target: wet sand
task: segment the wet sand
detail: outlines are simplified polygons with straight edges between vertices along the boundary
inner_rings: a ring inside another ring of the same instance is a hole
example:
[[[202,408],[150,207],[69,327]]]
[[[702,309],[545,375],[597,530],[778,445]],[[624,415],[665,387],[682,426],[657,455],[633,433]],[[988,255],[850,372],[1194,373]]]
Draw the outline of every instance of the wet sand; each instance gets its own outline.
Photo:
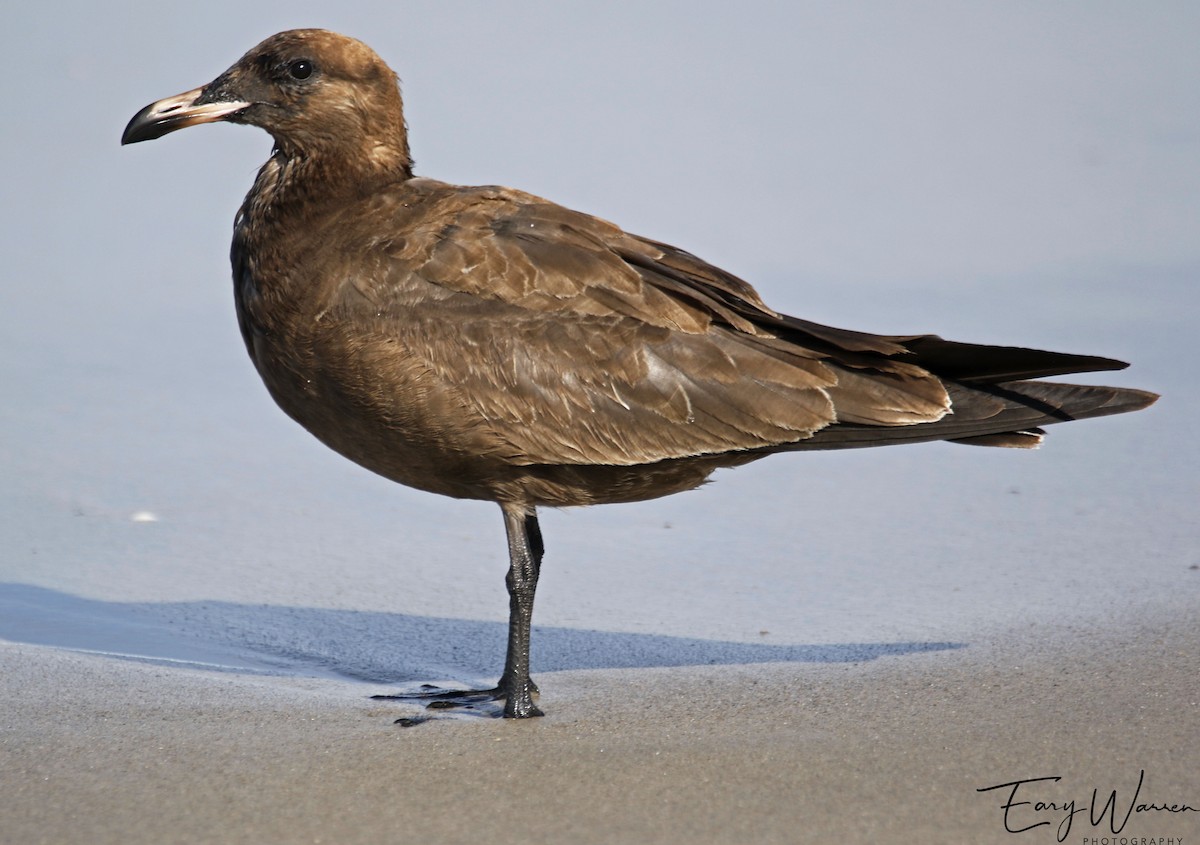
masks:
[[[218,0],[207,4],[12,5],[10,19],[9,168],[0,367],[0,538],[0,843],[402,842],[1054,843],[1053,826],[1006,834],[998,794],[977,787],[1057,774],[1060,792],[1030,790],[1028,800],[1085,800],[1094,788],[1128,797],[1144,767],[1143,797],[1200,804],[1197,693],[1200,464],[1194,336],[1200,317],[1195,95],[1197,6],[1113,7],[1085,17],[1055,4],[879,7],[869,27],[851,4],[722,6],[682,19],[672,4],[559,5],[537,23],[501,4],[344,3],[309,22]],[[511,182],[692,250],[750,279],[778,308],[836,325],[1092,352],[1134,362],[1114,383],[1162,392],[1164,400],[1147,412],[1057,428],[1039,454],[933,446],[764,460],[688,496],[546,516],[548,555],[535,616],[534,667],[549,716],[526,724],[467,718],[396,727],[417,710],[370,702],[370,684],[261,676],[258,670],[380,678],[495,677],[503,651],[503,546],[495,507],[428,496],[375,478],[322,448],[274,407],[247,359],[229,301],[229,223],[269,142],[251,130],[217,126],[138,153],[116,145],[123,121],[153,93],[180,90],[253,37],[311,22],[367,38],[403,67],[423,172],[465,182]],[[1120,835],[1200,843],[1196,817],[1139,814]],[[1113,837],[1077,815],[1066,842]],[[143,654],[159,665],[66,651],[71,648]],[[496,75],[496,42],[519,56]],[[446,32],[457,38],[459,62],[446,64]]]
[[[371,701],[372,685],[201,672],[26,645],[0,643],[0,709],[4,714],[0,761],[0,842],[224,843],[553,842],[592,843],[1003,842],[1114,841],[1107,816],[1094,828],[1085,809],[1062,831],[1063,811],[1036,812],[1019,801],[1074,801],[1082,809],[1099,789],[1098,814],[1113,789],[1118,793],[1118,829],[1145,770],[1138,803],[1200,805],[1200,635],[1185,611],[1113,625],[997,635],[958,649],[847,664],[792,664],[559,672],[544,676],[546,718],[519,722],[469,716],[441,717],[405,729],[393,720],[423,714],[416,706]],[[1131,842],[1200,837],[1200,812],[1135,812],[1120,831]],[[1007,822],[1012,829],[1050,822],[1018,835],[1006,832],[1003,810],[1010,788],[978,793],[977,788],[1054,775],[1063,779],[1020,786]]]

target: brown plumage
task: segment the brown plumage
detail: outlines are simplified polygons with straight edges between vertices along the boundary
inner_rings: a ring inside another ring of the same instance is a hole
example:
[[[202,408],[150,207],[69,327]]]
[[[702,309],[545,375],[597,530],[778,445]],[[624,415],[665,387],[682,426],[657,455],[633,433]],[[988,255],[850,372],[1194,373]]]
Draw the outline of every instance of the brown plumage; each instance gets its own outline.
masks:
[[[397,80],[385,63],[359,41],[321,30],[297,30],[270,37],[210,84],[153,104],[132,118],[122,143],[153,139],[178,128],[218,120],[261,126],[276,143],[236,218],[232,257],[238,318],[247,350],[278,406],[332,449],[385,477],[433,493],[499,502],[509,535],[512,612],[506,670],[492,696],[505,699],[505,716],[537,716],[528,666],[529,624],[542,547],[535,508],[643,500],[694,488],[716,468],[740,465],[778,451],[856,447],[934,440],[1017,447],[1037,445],[1042,424],[1142,409],[1157,397],[1143,391],[1028,381],[1048,375],[1124,368],[1113,359],[949,342],[929,335],[884,337],[821,326],[774,312],[747,283],[677,248],[626,233],[612,224],[507,187],[460,187],[414,176]]]

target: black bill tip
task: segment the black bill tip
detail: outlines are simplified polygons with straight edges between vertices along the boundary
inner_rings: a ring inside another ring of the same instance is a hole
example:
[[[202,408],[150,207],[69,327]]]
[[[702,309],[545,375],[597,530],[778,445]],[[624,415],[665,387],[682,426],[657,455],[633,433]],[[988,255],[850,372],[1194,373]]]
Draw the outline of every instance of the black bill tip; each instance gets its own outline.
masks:
[[[121,144],[125,145],[156,139],[176,130],[199,124],[223,120],[249,107],[250,103],[236,100],[232,101],[198,103],[205,89],[201,87],[154,102],[139,111],[129,122],[122,135]]]

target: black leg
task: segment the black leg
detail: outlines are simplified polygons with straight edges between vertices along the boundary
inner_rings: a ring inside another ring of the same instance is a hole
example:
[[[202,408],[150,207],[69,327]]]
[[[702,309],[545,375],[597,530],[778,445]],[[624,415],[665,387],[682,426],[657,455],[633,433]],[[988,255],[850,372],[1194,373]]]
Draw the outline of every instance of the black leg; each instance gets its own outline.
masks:
[[[510,600],[510,614],[507,651],[504,671],[497,688],[506,698],[504,714],[506,718],[523,718],[544,715],[532,702],[532,694],[538,690],[530,678],[529,663],[532,610],[544,547],[536,512],[531,509],[527,514],[523,508],[502,505],[504,515],[510,555],[510,566],[506,579]]]
[[[481,700],[505,700],[504,713],[505,718],[526,718],[544,715],[531,699],[539,690],[530,678],[529,659],[532,611],[544,545],[535,510],[515,505],[502,505],[509,548],[510,564],[506,582],[510,598],[510,612],[507,652],[503,674],[495,688],[484,690],[439,690],[431,688],[421,692],[371,696],[375,699],[394,700],[425,700],[432,709],[470,707]]]

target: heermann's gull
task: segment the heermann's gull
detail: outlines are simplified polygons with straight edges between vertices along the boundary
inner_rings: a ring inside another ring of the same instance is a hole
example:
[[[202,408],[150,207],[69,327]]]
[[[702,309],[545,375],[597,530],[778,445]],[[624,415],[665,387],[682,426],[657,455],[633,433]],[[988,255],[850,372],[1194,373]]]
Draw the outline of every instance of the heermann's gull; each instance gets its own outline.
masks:
[[[639,501],[695,488],[716,468],[741,465],[776,452],[944,440],[990,446],[1032,447],[1041,441],[1043,424],[1143,409],[1158,397],[1138,390],[1029,381],[1043,376],[1124,368],[1124,363],[1104,358],[951,342],[932,335],[879,336],[827,327],[774,312],[746,282],[675,247],[626,233],[612,224],[510,188],[457,186],[414,176],[397,79],[387,65],[363,43],[323,30],[295,30],[269,37],[208,85],[149,105],[130,121],[121,143],[147,141],[187,126],[221,120],[263,127],[276,143],[236,218],[232,256],[238,322],[249,353],[273,398],[286,413],[340,454],[396,482],[447,496],[495,501],[503,511],[509,545],[511,610],[506,665],[496,689],[450,696],[504,698],[506,717],[540,716],[529,674],[530,619],[543,548],[536,507]]]

